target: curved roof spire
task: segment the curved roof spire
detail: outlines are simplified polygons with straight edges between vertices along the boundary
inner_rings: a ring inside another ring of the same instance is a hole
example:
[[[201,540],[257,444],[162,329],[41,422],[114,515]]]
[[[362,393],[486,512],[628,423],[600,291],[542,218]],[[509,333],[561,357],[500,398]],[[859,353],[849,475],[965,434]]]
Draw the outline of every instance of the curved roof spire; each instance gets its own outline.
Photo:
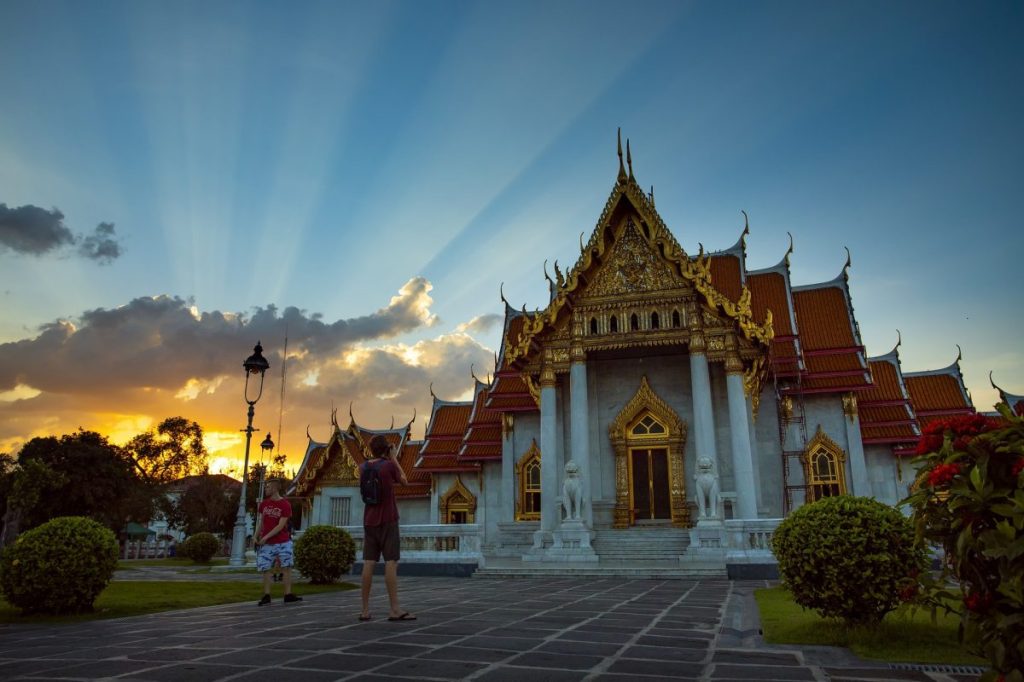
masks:
[[[955,361],[956,365],[957,364],[962,360],[962,350],[959,344],[955,344],[958,349],[958,355]]]
[[[415,406],[414,407],[413,416],[407,424],[405,429],[409,429],[411,426],[415,421],[417,414],[417,412]]]
[[[432,382],[430,382],[429,387],[429,392],[433,399],[436,400],[438,399],[436,395],[433,390],[433,386]]]
[[[391,424],[389,428],[393,430],[395,421],[394,415],[392,415],[391,420]]]
[[[843,268],[842,275],[848,279],[848,272],[852,264],[852,260],[850,250],[844,244],[844,248],[847,254],[847,258]]]
[[[581,231],[579,238],[580,250],[582,254],[585,250],[585,248],[583,240],[584,232]]]
[[[475,372],[475,363],[471,363],[470,373],[472,378],[478,383],[482,383],[478,377],[476,377]]]
[[[508,307],[511,307],[503,292],[503,280],[500,284],[499,289],[500,300]]]
[[[629,176],[629,180],[635,182],[635,177],[634,179],[632,164],[630,146],[630,141],[627,137],[626,156],[628,168]]]
[[[750,234],[749,221],[746,211],[741,209],[741,213],[743,214],[745,223],[744,229],[741,235],[741,242],[744,249],[747,247],[745,242],[746,238]]]
[[[896,329],[898,336],[897,344],[895,346],[893,350],[894,354],[902,344],[902,339],[900,330]]]
[[[789,236],[789,247],[784,256],[784,261],[787,267],[789,266],[790,262],[790,257],[794,250],[794,242],[793,237],[791,233],[787,231],[787,235]]]
[[[617,181],[620,185],[626,182],[627,178],[623,164],[623,156],[621,140],[621,126],[617,133],[617,151],[619,167],[618,170]]]

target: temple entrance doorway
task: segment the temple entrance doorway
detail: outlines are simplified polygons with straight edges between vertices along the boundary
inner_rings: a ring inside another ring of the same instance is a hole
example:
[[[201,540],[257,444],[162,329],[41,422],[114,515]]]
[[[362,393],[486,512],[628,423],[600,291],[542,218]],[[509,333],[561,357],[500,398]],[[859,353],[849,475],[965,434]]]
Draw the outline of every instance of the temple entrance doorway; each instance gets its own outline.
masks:
[[[609,435],[615,454],[615,479],[616,493],[613,523],[613,528],[626,528],[637,525],[670,525],[676,527],[689,527],[689,511],[686,505],[685,479],[683,457],[686,435],[686,425],[671,407],[655,393],[644,375],[637,391],[609,426]]]
[[[630,448],[630,471],[632,499],[631,505],[634,524],[662,520],[671,521],[671,503],[669,481],[668,448]]]

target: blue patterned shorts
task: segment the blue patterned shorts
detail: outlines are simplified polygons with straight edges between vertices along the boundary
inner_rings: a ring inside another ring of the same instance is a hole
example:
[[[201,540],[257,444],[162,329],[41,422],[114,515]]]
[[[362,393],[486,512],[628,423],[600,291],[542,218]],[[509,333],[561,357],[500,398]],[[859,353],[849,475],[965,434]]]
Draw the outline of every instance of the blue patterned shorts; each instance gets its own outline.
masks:
[[[289,568],[293,566],[293,544],[291,540],[285,542],[274,544],[264,544],[259,547],[257,558],[257,568],[258,572],[265,572],[270,570],[274,563],[275,559],[279,559],[281,568]]]

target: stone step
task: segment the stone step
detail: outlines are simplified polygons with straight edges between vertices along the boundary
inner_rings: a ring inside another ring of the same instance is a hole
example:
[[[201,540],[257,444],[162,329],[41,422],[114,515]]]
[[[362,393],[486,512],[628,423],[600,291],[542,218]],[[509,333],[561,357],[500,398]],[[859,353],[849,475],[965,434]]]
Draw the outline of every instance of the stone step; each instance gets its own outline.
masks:
[[[489,568],[479,569],[472,574],[474,579],[557,577],[602,577],[607,578],[616,577],[638,579],[680,579],[713,577],[718,578],[726,578],[727,574],[724,566],[656,568],[639,566],[634,568],[618,567],[603,568],[599,566],[590,568],[582,567],[569,567],[553,564],[516,568]]]

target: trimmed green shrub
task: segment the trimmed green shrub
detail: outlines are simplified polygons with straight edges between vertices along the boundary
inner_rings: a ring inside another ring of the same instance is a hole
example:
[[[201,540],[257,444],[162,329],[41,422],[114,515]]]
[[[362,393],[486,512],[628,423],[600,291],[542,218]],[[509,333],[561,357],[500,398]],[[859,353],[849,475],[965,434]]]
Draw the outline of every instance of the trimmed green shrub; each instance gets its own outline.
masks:
[[[334,582],[350,571],[355,559],[355,542],[347,532],[339,528],[325,525],[317,525],[305,530],[294,546],[295,567],[314,584],[328,584]]]
[[[1024,682],[1024,418],[1006,404],[996,404],[1002,418],[969,415],[933,421],[925,428],[918,448],[918,473],[907,501],[911,505],[918,541],[923,545],[937,545],[945,551],[940,575],[921,580],[925,604],[957,613],[961,620],[960,637],[970,650],[989,659],[992,666],[980,679]]]
[[[178,546],[177,553],[181,556],[192,559],[196,563],[208,563],[221,547],[221,542],[214,534],[203,532],[190,536],[182,543]]]
[[[112,578],[118,562],[118,545],[115,534],[99,523],[84,517],[58,517],[20,535],[14,543],[5,548],[0,556],[0,587],[6,600],[25,614],[37,612],[55,614],[90,612],[95,600]]]
[[[901,602],[901,595],[925,566],[925,553],[915,546],[913,529],[909,521],[896,509],[869,498],[838,496],[823,499],[800,508],[788,516],[775,531],[772,543],[782,580],[798,605],[817,611],[822,617],[842,619],[850,624],[869,624],[878,622]]]

